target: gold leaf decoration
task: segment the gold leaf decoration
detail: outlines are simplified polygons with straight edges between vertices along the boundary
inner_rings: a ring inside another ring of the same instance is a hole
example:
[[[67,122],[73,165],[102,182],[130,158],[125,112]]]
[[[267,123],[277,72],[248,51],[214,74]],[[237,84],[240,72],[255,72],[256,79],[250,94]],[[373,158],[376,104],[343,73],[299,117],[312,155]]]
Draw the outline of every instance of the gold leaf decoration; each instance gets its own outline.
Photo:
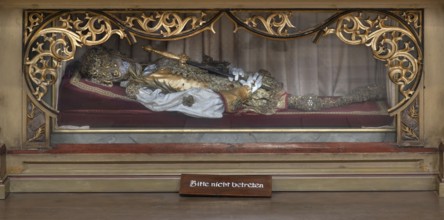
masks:
[[[42,125],[37,129],[32,137],[27,140],[28,144],[30,142],[32,142],[36,141],[42,138],[43,136],[44,138],[46,127],[44,123],[43,125]]]
[[[403,134],[403,136],[405,136],[407,138],[415,140],[419,140],[419,138],[414,129],[413,129],[409,127],[403,123],[401,125],[401,130]]]
[[[32,13],[27,13],[25,19],[25,31],[24,35],[25,41],[27,41],[29,37],[29,34],[33,32],[35,27],[41,24],[41,22],[43,22],[44,17],[43,13],[35,12],[30,12]]]
[[[415,105],[413,104],[409,107],[408,112],[408,114],[410,118],[417,120],[419,116],[418,110],[417,109]]]
[[[266,18],[258,15],[247,18],[244,22],[248,26],[257,30],[261,29],[257,29],[258,25],[258,21],[260,22],[265,29],[267,34],[269,34],[275,36],[288,36],[288,29],[291,28],[295,28],[290,19],[291,13],[289,12],[285,13],[284,12],[280,13],[274,13],[270,15]]]
[[[99,45],[107,41],[113,35],[119,35],[121,39],[126,37],[125,31],[119,28],[114,28],[110,20],[102,15],[92,15],[85,13],[81,20],[77,15],[66,13],[47,22],[47,27],[40,30],[29,39],[29,46],[26,52],[25,61],[26,73],[31,81],[35,84],[33,94],[39,102],[47,93],[48,87],[53,85],[57,81],[58,75],[57,73],[62,61],[66,61],[72,59],[76,53],[76,49],[84,45],[90,46],[95,45]],[[77,19],[72,19],[75,15]],[[31,29],[34,24],[30,24]]]
[[[419,28],[421,27],[420,20],[420,14],[416,13],[418,12],[406,11],[408,12],[403,12],[402,15],[405,21],[407,21],[407,23],[413,25],[414,28]]]
[[[415,90],[411,85],[419,81],[422,62],[422,52],[414,35],[408,30],[402,27],[386,25],[387,17],[378,16],[374,18],[365,18],[361,12],[357,15],[347,14],[341,17],[337,22],[336,27],[332,29],[326,28],[323,35],[335,34],[343,42],[350,45],[360,45],[364,44],[372,49],[373,55],[377,60],[385,61],[387,66],[389,79],[398,86],[398,89],[404,98],[398,105],[404,103],[414,94]]]
[[[46,130],[47,126],[46,125],[46,116],[44,112],[38,107],[28,98],[26,99],[27,103],[26,120],[27,130],[26,128],[27,135],[26,133],[27,140],[26,140],[28,144],[32,142],[37,142],[42,143],[40,142],[45,141],[46,136],[45,135],[47,131]]]
[[[181,35],[191,32],[205,24],[207,22],[205,19],[206,13],[202,12],[196,16],[188,16],[184,13],[171,12],[165,11],[167,12],[156,12],[147,16],[144,12],[140,17],[133,17],[127,16],[124,24],[128,27],[142,31],[147,34],[150,34],[156,36],[170,37],[174,36]]]

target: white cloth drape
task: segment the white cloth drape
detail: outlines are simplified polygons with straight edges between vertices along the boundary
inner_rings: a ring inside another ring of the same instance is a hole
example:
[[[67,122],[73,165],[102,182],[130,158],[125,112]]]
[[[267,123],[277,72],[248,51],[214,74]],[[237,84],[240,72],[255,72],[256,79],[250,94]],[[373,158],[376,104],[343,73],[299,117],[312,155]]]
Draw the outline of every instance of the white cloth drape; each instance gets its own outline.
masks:
[[[146,88],[141,88],[136,96],[138,102],[142,104],[149,109],[153,111],[177,111],[193,117],[212,118],[222,118],[224,110],[224,103],[219,95],[210,89],[205,89],[193,88],[185,91],[163,94],[160,89],[153,91]],[[188,96],[193,96],[193,102],[190,106],[183,103],[183,99]]]

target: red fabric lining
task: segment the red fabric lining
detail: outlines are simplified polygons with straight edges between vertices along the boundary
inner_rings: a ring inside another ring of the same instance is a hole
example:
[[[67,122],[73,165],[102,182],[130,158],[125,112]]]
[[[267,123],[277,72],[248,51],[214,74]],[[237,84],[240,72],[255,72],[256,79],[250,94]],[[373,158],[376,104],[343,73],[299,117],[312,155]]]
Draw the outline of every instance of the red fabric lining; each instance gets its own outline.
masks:
[[[111,154],[134,153],[141,153],[154,154],[158,153],[165,154],[184,154],[228,153],[232,154],[239,153],[302,153],[369,153],[434,153],[439,150],[435,148],[412,147],[406,148],[399,148],[396,144],[368,142],[360,143],[340,142],[330,143],[252,143],[234,144],[212,143],[176,143],[132,144],[58,144],[51,149],[38,151],[34,150],[11,150],[7,152],[10,154],[37,154],[41,153],[62,154],[81,154],[102,153]]]

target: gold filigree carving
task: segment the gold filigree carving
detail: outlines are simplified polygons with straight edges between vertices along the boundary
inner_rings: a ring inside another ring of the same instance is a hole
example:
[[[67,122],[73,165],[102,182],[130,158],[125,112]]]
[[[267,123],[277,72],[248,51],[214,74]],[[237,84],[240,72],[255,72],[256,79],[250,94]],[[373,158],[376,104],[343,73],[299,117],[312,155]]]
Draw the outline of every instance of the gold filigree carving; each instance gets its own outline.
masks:
[[[267,34],[275,36],[288,36],[288,30],[291,28],[295,28],[290,19],[291,13],[292,12],[281,12],[279,13],[274,13],[270,15],[266,18],[258,15],[247,18],[244,22],[246,25],[258,31],[267,33]],[[262,30],[258,28],[258,21],[260,22],[265,29],[265,31]]]
[[[422,13],[421,13],[417,11],[403,11],[401,14],[401,15],[406,22],[413,28],[414,28],[418,35],[420,40],[422,39]]]
[[[53,85],[57,81],[58,75],[57,73],[62,61],[66,61],[72,59],[76,53],[76,49],[84,45],[90,46],[95,45],[99,45],[107,41],[113,35],[118,35],[122,40],[126,35],[123,29],[113,27],[112,22],[104,16],[100,15],[91,15],[85,12],[84,17],[80,18],[81,15],[72,15],[68,13],[53,19],[46,24],[57,24],[42,29],[33,35],[29,42],[30,42],[26,52],[27,55],[25,59],[26,73],[34,85],[35,90],[33,94],[39,102],[47,93],[48,87]]]
[[[202,27],[208,21],[206,20],[207,14],[202,11],[199,15],[195,16],[187,16],[183,13],[170,12],[166,11],[167,12],[157,12],[147,15],[144,13],[139,17],[133,17],[127,16],[124,24],[128,27],[145,33],[146,34],[156,36],[161,36],[166,38],[174,36],[183,35],[192,32],[198,28]],[[210,30],[215,33],[214,29],[210,26]]]
[[[33,136],[27,140],[28,144],[30,142],[33,142],[41,139],[45,136],[46,132],[45,133],[46,129],[46,127],[45,124],[41,125],[37,130],[36,129]]]
[[[389,11],[399,17],[398,19],[402,22],[405,27],[408,28],[413,31],[417,35],[420,42],[422,41],[423,31],[422,27],[423,27],[422,23],[423,19],[423,15],[422,10],[418,9],[416,10],[399,10]]]
[[[411,105],[408,110],[408,116],[413,119],[417,119],[416,120],[419,118],[419,113],[417,107],[415,105]]]
[[[108,40],[112,35],[118,35],[123,40],[126,36],[124,30],[120,28],[114,28],[112,24],[111,20],[101,15],[96,15],[90,16],[89,13],[86,13],[86,17],[80,20],[78,16],[75,21],[69,20],[69,18],[65,21],[67,25],[72,22],[75,31],[79,37],[82,44],[89,46],[102,44]],[[69,26],[65,27],[69,28]]]
[[[420,127],[419,118],[419,101],[417,97],[406,109],[402,111],[401,118],[401,136],[404,140],[405,141],[418,141],[420,140],[419,135],[420,131],[419,125]]]
[[[36,141],[40,142],[44,141],[46,133],[46,123],[45,116],[44,112],[39,109],[31,100],[27,99],[28,103],[27,104],[28,107],[26,115],[27,117],[27,137],[26,141],[27,143],[36,142]]]
[[[419,139],[418,135],[417,135],[415,130],[406,125],[407,124],[402,123],[401,128],[402,126],[401,130],[403,134],[403,138],[405,139],[416,140],[414,141],[419,141]]]
[[[29,106],[29,108],[27,114],[26,113],[28,121],[30,121],[34,119],[36,115],[36,106],[34,104],[30,103]]]
[[[414,93],[416,88],[412,85],[419,83],[422,61],[422,53],[418,43],[414,35],[408,30],[402,27],[386,25],[387,17],[378,16],[375,18],[366,18],[360,13],[356,16],[352,14],[347,14],[340,18],[337,22],[336,28],[330,29],[324,29],[324,35],[335,34],[343,42],[350,45],[365,45],[371,48],[375,58],[387,62],[388,74],[390,80],[397,85],[403,99],[398,105],[389,110],[389,112],[408,101]]]
[[[411,25],[416,29],[420,28],[421,27],[420,20],[420,14],[416,12],[410,11],[405,11],[407,12],[402,12],[402,16],[406,22],[410,25]]]
[[[29,37],[30,33],[32,33],[33,32],[35,27],[39,26],[43,21],[44,17],[44,15],[43,13],[34,12],[27,14],[27,16],[25,18],[25,26],[26,28],[24,34],[25,41],[27,41]]]

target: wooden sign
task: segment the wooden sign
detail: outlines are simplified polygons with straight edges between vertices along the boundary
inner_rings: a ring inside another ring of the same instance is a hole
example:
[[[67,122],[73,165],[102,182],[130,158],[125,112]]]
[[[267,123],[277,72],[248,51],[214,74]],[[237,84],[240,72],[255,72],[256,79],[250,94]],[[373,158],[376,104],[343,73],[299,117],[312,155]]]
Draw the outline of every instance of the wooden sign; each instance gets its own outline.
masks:
[[[263,175],[213,175],[202,175],[182,174],[181,177],[179,195],[196,196],[222,196],[245,197],[271,197],[272,191],[272,180],[271,176]]]

